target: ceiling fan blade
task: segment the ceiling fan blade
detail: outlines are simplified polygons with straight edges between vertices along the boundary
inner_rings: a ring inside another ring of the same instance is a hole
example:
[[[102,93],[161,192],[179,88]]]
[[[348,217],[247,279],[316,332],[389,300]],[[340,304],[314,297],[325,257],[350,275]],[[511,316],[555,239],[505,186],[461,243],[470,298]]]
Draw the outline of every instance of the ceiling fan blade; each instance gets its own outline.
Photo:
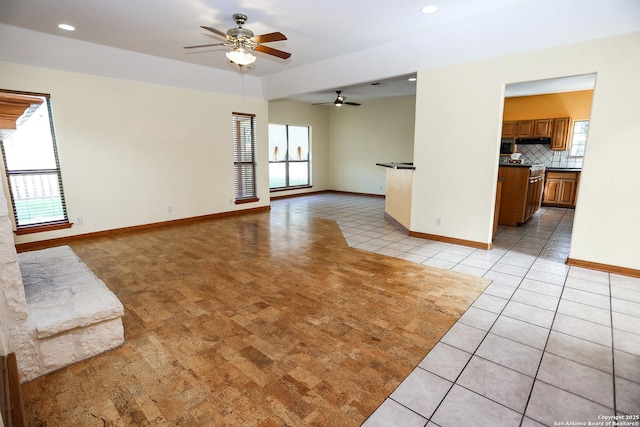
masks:
[[[184,49],[188,49],[205,47],[218,46],[222,46],[226,44],[224,43],[217,43],[215,44],[196,45],[194,46],[185,46]]]
[[[349,105],[355,106],[359,106],[361,105],[360,103],[348,102],[343,102],[344,104]]]
[[[206,26],[201,26],[201,28],[202,28],[209,31],[214,33],[226,39],[228,39],[227,34],[214,28]]]
[[[275,32],[271,33],[255,36],[251,38],[251,40],[257,43],[262,43],[278,41],[287,40],[287,37],[283,34],[279,32]]]
[[[262,45],[258,45],[255,49],[257,51],[278,57],[284,59],[288,59],[291,55],[290,53],[286,52],[276,49],[268,47]]]

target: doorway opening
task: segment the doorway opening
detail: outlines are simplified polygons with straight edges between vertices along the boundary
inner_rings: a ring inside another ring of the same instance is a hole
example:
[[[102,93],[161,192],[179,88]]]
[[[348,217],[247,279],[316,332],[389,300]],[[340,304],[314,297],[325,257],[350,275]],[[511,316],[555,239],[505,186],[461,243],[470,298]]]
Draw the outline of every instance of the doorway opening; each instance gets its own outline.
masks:
[[[514,83],[506,85],[502,119],[503,127],[500,144],[500,171],[507,171],[511,167],[538,169],[542,167],[544,171],[544,180],[542,186],[538,186],[533,210],[528,201],[527,209],[532,215],[521,218],[523,224],[533,216],[539,217],[547,213],[556,215],[569,213],[567,244],[556,255],[568,258],[569,254],[573,215],[578,205],[578,193],[585,190],[580,187],[580,179],[583,169],[584,156],[587,151],[589,122],[596,78],[596,74],[583,75]],[[507,185],[503,182],[502,202],[513,203],[511,200],[522,196],[521,192],[516,195],[503,194]],[[515,225],[500,215],[506,209],[501,209],[497,224]],[[527,191],[531,186],[520,187],[516,191]],[[526,198],[529,202],[531,197],[527,194]]]

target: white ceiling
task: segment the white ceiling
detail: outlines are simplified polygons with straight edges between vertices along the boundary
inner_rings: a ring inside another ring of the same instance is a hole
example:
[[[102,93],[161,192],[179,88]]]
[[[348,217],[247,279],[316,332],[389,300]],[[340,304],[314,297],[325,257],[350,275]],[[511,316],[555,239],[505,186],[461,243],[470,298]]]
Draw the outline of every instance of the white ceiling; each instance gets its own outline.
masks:
[[[0,23],[39,32],[222,70],[235,72],[226,59],[223,47],[184,50],[184,46],[219,42],[220,38],[200,28],[203,24],[225,32],[235,26],[231,15],[239,12],[249,16],[245,27],[257,34],[281,31],[289,40],[265,44],[292,53],[291,59],[285,60],[258,53],[256,65],[245,73],[262,79],[266,99],[285,97],[314,103],[333,101],[337,89],[354,102],[397,94],[407,94],[416,83],[408,84],[406,77],[419,69],[532,50],[640,30],[640,0],[447,0],[325,0],[318,2],[295,0],[110,0],[1,0],[0,5]],[[428,16],[419,11],[428,4],[438,4],[439,11]],[[66,32],[56,28],[61,22],[76,26],[75,32]]]
[[[371,100],[402,96],[416,95],[416,81],[409,81],[409,78],[415,78],[416,73],[411,74],[385,79],[380,79],[373,81],[343,86],[334,89],[298,94],[287,97],[290,99],[313,104],[323,104],[330,107],[334,106],[333,102],[337,96],[335,91],[340,90],[342,95],[346,101],[360,103]]]
[[[514,83],[508,84],[505,89],[505,97],[527,96],[541,94],[546,94],[594,89],[596,78],[596,74],[586,74],[588,75],[569,76],[565,77],[526,82]]]

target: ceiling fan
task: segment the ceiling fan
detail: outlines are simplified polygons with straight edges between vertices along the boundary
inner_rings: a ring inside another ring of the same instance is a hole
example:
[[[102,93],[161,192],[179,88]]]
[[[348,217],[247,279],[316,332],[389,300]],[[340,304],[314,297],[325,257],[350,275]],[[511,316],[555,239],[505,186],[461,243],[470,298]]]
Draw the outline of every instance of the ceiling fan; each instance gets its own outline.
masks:
[[[226,42],[210,44],[190,46],[183,47],[188,49],[217,46],[226,46],[234,48],[225,54],[229,60],[241,67],[248,65],[256,61],[256,57],[247,51],[257,51],[283,59],[288,59],[291,55],[290,53],[262,45],[264,43],[287,40],[286,36],[280,32],[276,32],[255,36],[253,32],[243,27],[247,20],[247,15],[236,13],[233,18],[238,27],[230,29],[225,33],[214,28],[205,26],[200,27],[226,39]]]
[[[342,106],[343,105],[360,106],[362,104],[353,102],[347,102],[346,100],[346,96],[341,95],[342,91],[336,91],[337,96],[335,100],[336,101],[314,104],[315,105],[321,105],[332,104],[338,107]]]

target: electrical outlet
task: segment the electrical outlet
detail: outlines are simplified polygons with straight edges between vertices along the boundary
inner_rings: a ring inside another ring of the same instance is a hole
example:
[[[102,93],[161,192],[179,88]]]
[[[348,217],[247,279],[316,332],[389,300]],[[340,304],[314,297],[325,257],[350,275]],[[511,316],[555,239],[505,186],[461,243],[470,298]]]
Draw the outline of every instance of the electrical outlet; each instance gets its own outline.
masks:
[[[174,212],[173,211],[173,208],[170,204],[167,208],[167,212],[170,213]]]
[[[79,216],[81,217],[77,217],[76,220],[75,224],[78,225],[83,225],[83,217]]]
[[[440,217],[436,217],[436,222],[435,220],[436,226],[441,226],[442,224],[442,218]]]

